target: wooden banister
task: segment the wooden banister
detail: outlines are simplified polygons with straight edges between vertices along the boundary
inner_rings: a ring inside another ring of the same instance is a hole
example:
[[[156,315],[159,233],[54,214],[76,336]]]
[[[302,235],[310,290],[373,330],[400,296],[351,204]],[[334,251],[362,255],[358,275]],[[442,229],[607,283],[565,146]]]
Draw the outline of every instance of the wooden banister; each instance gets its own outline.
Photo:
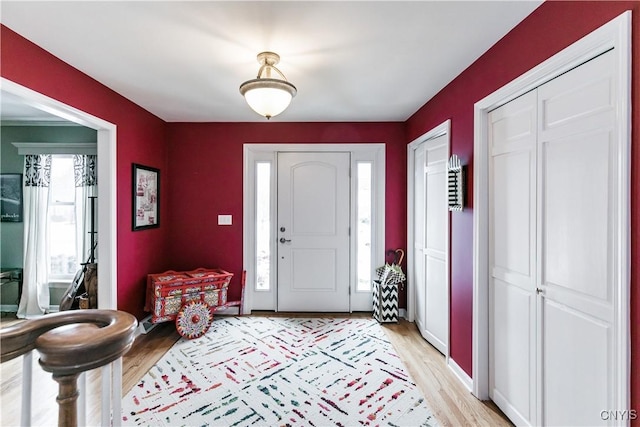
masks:
[[[45,371],[53,373],[53,379],[59,383],[59,393],[57,399],[59,406],[58,426],[77,426],[77,378],[80,373],[106,365],[121,357],[131,348],[136,336],[137,319],[129,313],[113,310],[100,310],[90,309],[66,311],[47,315],[41,318],[29,320],[0,330],[0,362],[4,362],[25,354],[35,349],[40,353],[40,365]]]

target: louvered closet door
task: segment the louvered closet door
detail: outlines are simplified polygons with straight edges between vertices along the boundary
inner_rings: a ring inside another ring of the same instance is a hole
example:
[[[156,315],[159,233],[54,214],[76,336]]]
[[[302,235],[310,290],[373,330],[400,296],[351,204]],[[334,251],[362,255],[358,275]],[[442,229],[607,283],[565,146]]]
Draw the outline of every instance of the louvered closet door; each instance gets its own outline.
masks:
[[[512,421],[518,425],[573,426],[608,425],[601,418],[601,411],[614,407],[616,383],[613,372],[616,351],[613,347],[615,282],[617,223],[618,166],[619,149],[615,132],[615,87],[613,55],[609,52],[589,61],[492,112],[490,116],[491,161],[490,166],[490,249],[490,377],[491,397]]]

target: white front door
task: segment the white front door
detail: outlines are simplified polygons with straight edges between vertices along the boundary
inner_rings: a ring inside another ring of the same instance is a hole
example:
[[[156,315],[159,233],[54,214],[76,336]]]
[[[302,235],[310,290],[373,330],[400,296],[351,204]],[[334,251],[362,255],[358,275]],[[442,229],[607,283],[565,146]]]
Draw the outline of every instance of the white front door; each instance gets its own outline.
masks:
[[[414,211],[414,251],[416,311],[416,323],[420,332],[433,346],[446,355],[448,346],[449,323],[448,272],[448,234],[447,181],[448,134],[427,140],[416,148],[414,160]]]
[[[278,165],[277,188],[278,194],[276,239],[278,243],[277,311],[349,312],[350,308],[349,286],[350,246],[350,153],[287,152],[278,154]]]
[[[614,405],[616,380],[614,373],[615,312],[614,308],[617,256],[616,250],[620,217],[615,199],[619,193],[620,148],[616,143],[616,85],[614,55],[610,51],[570,71],[490,113],[490,202],[491,328],[491,397],[517,425],[608,425],[601,414]]]

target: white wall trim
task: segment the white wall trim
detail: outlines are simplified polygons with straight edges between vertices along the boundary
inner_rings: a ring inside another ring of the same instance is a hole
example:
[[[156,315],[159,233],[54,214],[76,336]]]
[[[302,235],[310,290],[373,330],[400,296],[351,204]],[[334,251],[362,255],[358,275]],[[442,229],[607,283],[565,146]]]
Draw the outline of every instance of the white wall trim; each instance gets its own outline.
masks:
[[[117,129],[116,125],[87,113],[4,78],[0,78],[0,89],[21,98],[26,104],[80,125],[97,130],[98,178],[98,252],[99,258],[98,281],[102,284],[98,288],[98,309],[117,309],[117,177],[117,150]],[[119,413],[122,390],[122,377],[121,359],[102,368],[103,385],[102,390],[102,404],[103,424],[109,424],[109,415],[113,409],[115,413]],[[80,426],[86,423],[83,401],[84,392],[80,398],[79,421]],[[121,425],[117,419],[113,425]]]
[[[34,127],[32,126],[45,127],[79,127],[80,125],[70,122],[66,121],[48,120],[31,120],[31,118],[26,117],[22,120],[19,118],[8,120],[0,120],[0,127],[10,126],[14,127],[25,126]]]
[[[77,124],[97,130],[98,178],[98,193],[100,198],[98,205],[98,250],[100,267],[98,271],[98,281],[103,284],[111,284],[111,286],[99,286],[98,293],[99,308],[108,309],[117,309],[117,254],[116,165],[116,126],[113,124],[30,89],[5,78],[0,78],[0,88],[4,91],[17,96],[22,99],[24,103]]]
[[[374,266],[385,264],[385,181],[386,177],[385,162],[385,143],[375,143],[347,144],[343,143],[329,144],[263,144],[245,143],[243,147],[243,266],[247,273],[246,279],[244,313],[250,313],[254,306],[254,299],[259,292],[262,298],[270,298],[266,295],[270,293],[273,300],[273,310],[277,309],[275,285],[270,292],[255,291],[255,207],[255,165],[257,161],[270,161],[273,168],[277,168],[277,152],[351,152],[351,168],[354,172],[357,161],[373,161],[374,200],[372,249]],[[354,276],[354,245],[351,245],[351,278],[352,290],[355,290]],[[271,270],[272,274],[271,283],[276,284],[276,263],[272,256]],[[272,218],[276,218],[276,205],[272,202],[271,212]],[[275,194],[275,173],[272,173],[272,194]],[[272,243],[272,253],[277,253],[275,238]],[[349,221],[353,227],[353,218]]]
[[[19,155],[55,154],[63,155],[70,154],[97,155],[97,143],[93,142],[79,143],[63,143],[41,142],[15,142],[11,144],[16,147]]]
[[[471,377],[456,363],[454,359],[448,357],[447,362],[447,366],[460,381],[464,386],[467,390],[471,392],[473,387],[473,381]]]
[[[613,48],[616,56],[619,86],[617,110],[619,114],[617,132],[621,149],[619,160],[617,211],[619,227],[616,231],[617,246],[614,250],[619,254],[615,268],[617,281],[614,304],[615,309],[615,356],[614,360],[615,380],[614,393],[611,403],[613,408],[629,409],[630,395],[630,333],[629,329],[630,245],[630,183],[631,96],[631,12],[627,11],[576,42],[523,75],[475,104],[474,109],[474,155],[473,298],[473,394],[481,400],[489,399],[489,367],[488,242],[488,112],[533,89],[567,71]]]

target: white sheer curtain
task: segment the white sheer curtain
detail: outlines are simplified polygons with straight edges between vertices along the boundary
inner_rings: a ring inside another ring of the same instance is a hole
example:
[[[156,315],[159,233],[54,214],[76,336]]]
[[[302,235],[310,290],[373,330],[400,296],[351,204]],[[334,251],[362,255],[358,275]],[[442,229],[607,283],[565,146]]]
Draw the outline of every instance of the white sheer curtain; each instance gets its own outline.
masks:
[[[23,278],[23,290],[18,309],[17,317],[22,318],[36,317],[44,314],[49,307],[49,301],[47,241],[48,235],[47,231],[49,191],[51,171],[51,155],[26,155],[24,173],[24,255]]]
[[[87,261],[91,250],[91,235],[90,237],[92,215],[90,197],[97,196],[97,155],[74,155],[75,198],[76,243],[76,259],[79,264]],[[97,223],[94,223],[95,231],[97,231]]]

